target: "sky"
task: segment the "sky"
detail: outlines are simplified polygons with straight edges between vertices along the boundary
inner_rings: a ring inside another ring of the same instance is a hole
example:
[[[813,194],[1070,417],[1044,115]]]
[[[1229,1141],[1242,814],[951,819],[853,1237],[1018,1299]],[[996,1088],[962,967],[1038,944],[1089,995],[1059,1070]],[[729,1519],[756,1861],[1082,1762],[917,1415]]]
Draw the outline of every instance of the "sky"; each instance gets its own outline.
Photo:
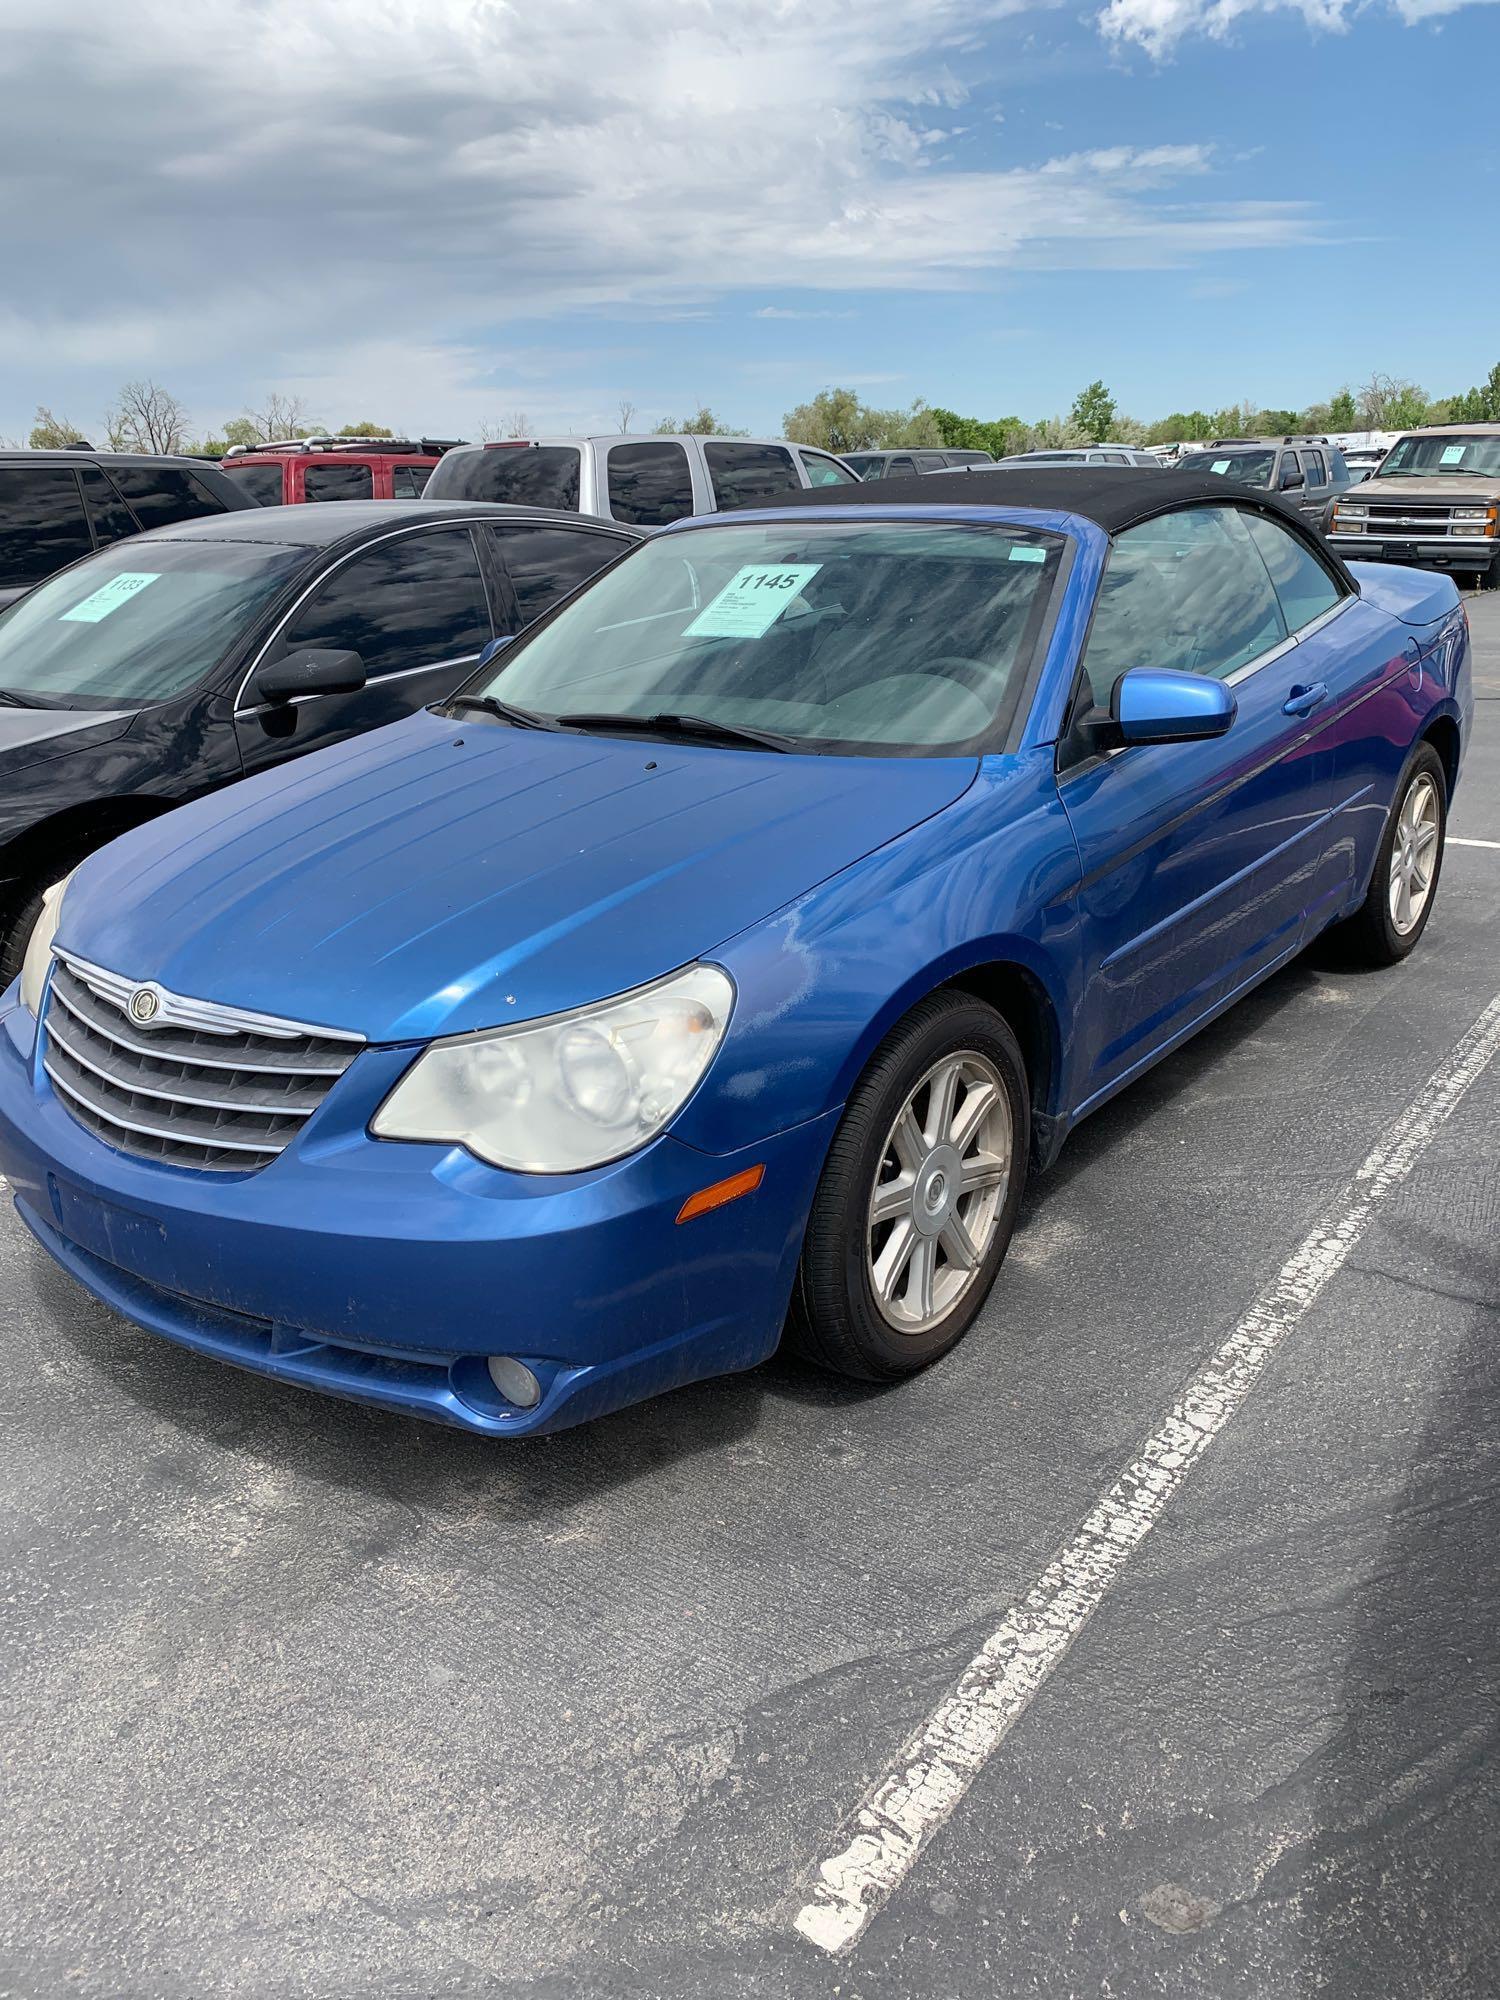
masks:
[[[788,409],[835,382],[884,407],[923,399],[979,417],[1057,415],[1096,376],[1139,418],[1236,401],[1297,408],[1382,370],[1445,394],[1480,381],[1500,355],[1500,147],[1495,146],[1499,0],[919,0],[205,0],[2,0],[0,25],[0,439],[23,440],[41,403],[93,434],[122,381],[152,377],[180,397],[200,434],[278,390],[330,425],[366,418],[408,431],[465,436],[523,413],[530,434],[616,429],[626,401],[640,430],[708,403],[725,423],[774,435]]]

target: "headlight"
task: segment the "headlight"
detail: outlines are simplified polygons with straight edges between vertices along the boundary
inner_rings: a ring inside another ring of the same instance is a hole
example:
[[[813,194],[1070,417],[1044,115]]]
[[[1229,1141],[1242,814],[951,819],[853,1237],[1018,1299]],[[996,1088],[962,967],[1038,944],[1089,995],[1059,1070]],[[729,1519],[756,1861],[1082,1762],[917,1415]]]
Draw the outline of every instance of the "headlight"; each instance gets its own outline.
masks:
[[[432,1044],[379,1107],[370,1127],[377,1137],[459,1144],[494,1165],[535,1173],[571,1172],[597,1166],[634,1151],[663,1129],[694,1089],[723,1038],[733,1001],[733,986],[724,971],[698,964],[657,984],[550,1019]]]
[[[1493,520],[1497,511],[1493,508],[1470,508],[1454,508],[1451,517],[1454,524],[1479,524],[1483,532],[1486,524]]]
[[[1336,519],[1341,522],[1364,521],[1368,515],[1368,507],[1364,505],[1350,505],[1339,501],[1335,508]]]
[[[27,946],[20,977],[20,995],[22,1003],[34,1016],[38,1015],[50,965],[52,944],[59,924],[63,897],[72,878],[71,874],[44,892],[43,906]]]

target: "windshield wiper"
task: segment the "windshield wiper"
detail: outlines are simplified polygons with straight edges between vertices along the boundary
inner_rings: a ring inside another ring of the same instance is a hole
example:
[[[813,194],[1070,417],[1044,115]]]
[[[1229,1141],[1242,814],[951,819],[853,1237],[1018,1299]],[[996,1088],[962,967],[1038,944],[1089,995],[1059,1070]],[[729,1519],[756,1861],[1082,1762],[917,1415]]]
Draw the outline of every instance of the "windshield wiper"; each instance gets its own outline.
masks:
[[[677,736],[785,752],[805,747],[798,739],[751,727],[678,713],[658,713],[648,716],[602,712],[581,712],[557,717],[558,725],[579,730]]]
[[[7,688],[0,687],[0,704],[22,708],[49,708],[63,705],[47,701],[41,698],[23,694]]]
[[[450,698],[443,706],[451,710],[476,709],[489,714],[516,727],[552,730],[558,726],[555,722],[532,711],[506,702],[494,695],[459,694]]]

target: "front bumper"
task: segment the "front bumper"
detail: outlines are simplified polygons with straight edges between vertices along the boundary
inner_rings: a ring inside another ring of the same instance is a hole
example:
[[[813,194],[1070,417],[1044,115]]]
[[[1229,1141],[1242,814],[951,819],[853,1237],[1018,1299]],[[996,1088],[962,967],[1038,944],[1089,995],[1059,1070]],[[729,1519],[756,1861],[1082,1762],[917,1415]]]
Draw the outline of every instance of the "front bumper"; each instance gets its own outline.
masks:
[[[1409,540],[1333,531],[1325,537],[1330,547],[1347,561],[1388,562],[1405,566],[1431,567],[1459,572],[1488,570],[1495,561],[1500,544],[1492,537],[1463,540],[1453,537]]]
[[[370,1140],[366,1121],[411,1057],[411,1049],[367,1049],[339,1081],[302,1135],[274,1162],[250,1176],[217,1175],[128,1157],[91,1136],[60,1104],[35,1055],[33,1025],[12,991],[0,999],[0,1164],[21,1219],[61,1266],[124,1316],[183,1345],[269,1377],[496,1436],[557,1430],[691,1380],[753,1366],[777,1345],[810,1202],[837,1112],[731,1156],[709,1156],[670,1137],[593,1174],[541,1178],[493,1170],[459,1149]],[[760,1161],[766,1173],[755,1193],[679,1226],[675,1218],[687,1195]],[[544,1387],[539,1405],[524,1411],[502,1400],[484,1366],[491,1353],[524,1359]]]

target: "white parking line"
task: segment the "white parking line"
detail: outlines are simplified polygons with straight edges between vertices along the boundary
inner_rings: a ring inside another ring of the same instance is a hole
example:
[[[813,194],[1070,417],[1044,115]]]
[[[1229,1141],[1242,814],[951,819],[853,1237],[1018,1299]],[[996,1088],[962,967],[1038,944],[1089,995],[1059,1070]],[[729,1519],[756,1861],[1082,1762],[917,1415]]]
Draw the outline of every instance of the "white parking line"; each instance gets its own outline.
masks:
[[[1496,850],[1500,850],[1500,841],[1474,838],[1464,838],[1448,836],[1446,845]]]
[[[1280,1346],[1345,1262],[1381,1202],[1404,1180],[1500,1045],[1500,1002],[1497,996],[1365,1159],[1338,1199],[1187,1387],[1174,1407],[1027,1595],[1010,1609],[955,1686],[863,1799],[845,1847],[819,1864],[794,1927],[805,1939],[831,1955],[849,1950],[898,1886],[1073,1643],[1195,1464],[1246,1398]]]

